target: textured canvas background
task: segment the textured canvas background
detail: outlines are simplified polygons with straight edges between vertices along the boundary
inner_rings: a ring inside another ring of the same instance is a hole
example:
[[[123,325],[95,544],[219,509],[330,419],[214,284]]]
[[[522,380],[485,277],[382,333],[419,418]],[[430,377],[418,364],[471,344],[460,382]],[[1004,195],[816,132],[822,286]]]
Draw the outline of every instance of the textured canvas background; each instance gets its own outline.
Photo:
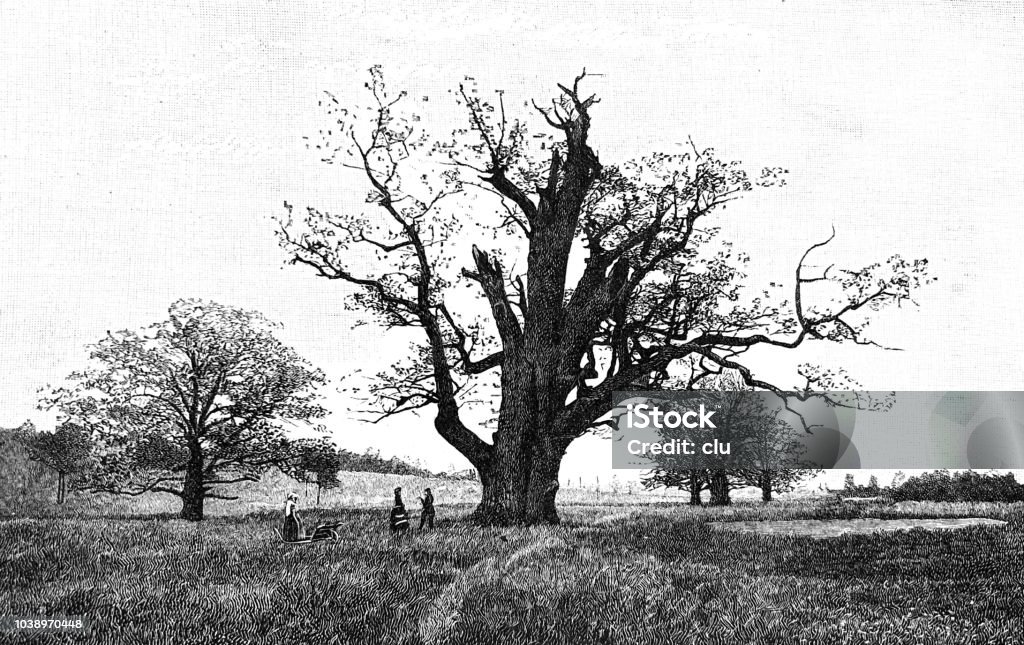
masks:
[[[340,307],[346,288],[283,265],[269,219],[285,201],[337,210],[359,206],[365,190],[347,170],[321,164],[301,139],[325,125],[317,101],[327,89],[344,102],[358,100],[368,66],[381,63],[391,85],[430,99],[432,122],[442,134],[462,119],[448,91],[469,75],[482,90],[503,89],[520,116],[526,99],[544,99],[583,68],[598,74],[586,86],[599,94],[592,139],[603,161],[616,162],[654,150],[673,151],[689,137],[727,157],[790,169],[789,185],[736,203],[722,222],[724,233],[750,254],[756,280],[788,280],[801,249],[838,229],[832,258],[855,265],[898,253],[929,258],[940,281],[921,294],[921,308],[886,313],[875,332],[901,354],[840,347],[758,357],[759,373],[790,385],[793,365],[811,359],[843,364],[868,389],[1021,390],[1022,280],[1024,129],[1024,12],[1017,3],[583,2],[546,3],[249,1],[237,3],[0,2],[0,231],[0,424],[11,426],[29,417],[46,426],[47,416],[34,410],[35,389],[59,380],[84,360],[83,346],[112,329],[139,327],[160,318],[177,297],[201,297],[259,310],[285,324],[284,337],[335,378],[359,369],[386,369],[389,357],[374,328],[352,328],[351,314]],[[352,402],[331,390],[332,427],[342,445],[420,457],[436,469],[462,463],[425,421],[410,417],[373,427],[346,413]],[[572,448],[564,474],[587,473],[611,458],[605,443],[588,438]]]

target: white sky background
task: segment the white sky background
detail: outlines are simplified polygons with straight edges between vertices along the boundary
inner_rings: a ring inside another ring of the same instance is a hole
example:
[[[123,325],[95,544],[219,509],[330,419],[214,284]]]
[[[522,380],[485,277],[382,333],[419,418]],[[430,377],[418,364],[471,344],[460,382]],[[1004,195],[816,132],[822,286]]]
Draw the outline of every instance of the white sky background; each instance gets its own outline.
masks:
[[[356,172],[322,164],[302,141],[327,123],[316,103],[327,89],[345,102],[365,101],[366,68],[381,63],[390,86],[429,99],[440,137],[464,119],[447,92],[469,75],[483,91],[502,88],[511,109],[543,126],[520,106],[527,99],[545,101],[584,67],[602,75],[587,80],[584,89],[598,93],[591,141],[606,164],[657,151],[675,151],[688,137],[750,167],[788,167],[788,187],[756,193],[729,208],[720,222],[730,240],[753,256],[754,281],[788,281],[802,249],[838,229],[831,256],[852,267],[891,256],[928,257],[940,281],[920,293],[921,308],[885,313],[875,328],[875,338],[906,350],[898,353],[820,345],[799,353],[764,353],[755,367],[784,386],[794,384],[792,366],[809,359],[843,365],[868,389],[1022,390],[1022,262],[1024,183],[1024,12],[1010,3],[757,3],[517,2],[507,10],[476,2],[306,2],[178,3],[175,8],[135,2],[0,2],[0,189],[3,247],[0,259],[0,425],[13,426],[30,417],[45,426],[46,416],[34,410],[36,389],[83,365],[85,345],[112,329],[137,328],[162,319],[176,297],[200,297],[260,311],[286,325],[281,336],[335,379],[358,369],[385,369],[402,348],[371,327],[351,328],[355,316],[342,307],[348,287],[284,265],[271,220],[284,201],[332,210],[360,200],[367,190]],[[341,446],[420,458],[436,470],[466,463],[434,433],[430,419],[409,416],[371,427],[345,412],[355,403],[330,389],[331,427]],[[610,475],[610,447],[591,437],[571,448],[562,479]]]

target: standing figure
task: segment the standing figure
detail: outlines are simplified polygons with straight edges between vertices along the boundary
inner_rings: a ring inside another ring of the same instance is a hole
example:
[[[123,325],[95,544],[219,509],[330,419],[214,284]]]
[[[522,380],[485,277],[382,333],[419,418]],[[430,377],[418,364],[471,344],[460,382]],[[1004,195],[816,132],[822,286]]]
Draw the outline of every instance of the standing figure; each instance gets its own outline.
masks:
[[[297,513],[298,495],[293,492],[288,494],[284,509],[284,527],[282,536],[285,541],[298,541],[302,539],[303,532],[301,519]]]
[[[409,517],[401,497],[401,486],[394,489],[394,504],[390,513],[390,529],[392,533],[404,533],[408,531],[409,527]]]
[[[424,496],[419,498],[422,505],[421,519],[419,529],[422,530],[425,522],[429,528],[433,530],[434,518],[435,520],[434,497],[430,488],[424,488]]]

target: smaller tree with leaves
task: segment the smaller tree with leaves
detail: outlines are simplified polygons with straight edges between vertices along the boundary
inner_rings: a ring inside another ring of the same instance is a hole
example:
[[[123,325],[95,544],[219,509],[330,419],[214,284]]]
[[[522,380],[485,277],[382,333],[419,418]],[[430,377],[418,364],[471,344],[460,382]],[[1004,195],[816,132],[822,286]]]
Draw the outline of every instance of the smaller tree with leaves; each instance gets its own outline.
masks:
[[[880,492],[881,488],[879,484],[878,479],[876,475],[872,474],[869,479],[869,482],[867,487],[869,491],[876,495]]]
[[[745,486],[759,488],[762,493],[762,501],[766,503],[772,501],[774,493],[791,492],[799,483],[817,474],[821,470],[810,467],[802,458],[807,448],[799,439],[791,425],[779,418],[779,409],[771,411],[764,411],[753,419],[742,447],[752,465],[735,469],[734,476]]]
[[[322,490],[336,488],[339,484],[338,475],[344,464],[344,457],[335,444],[326,438],[313,438],[294,441],[290,451],[293,455],[284,465],[283,470],[295,480],[306,484],[315,483],[317,488],[316,505],[320,504]]]
[[[58,479],[57,484],[56,501],[59,505],[64,503],[69,484],[75,488],[88,472],[91,463],[90,456],[92,444],[90,433],[81,425],[70,422],[63,422],[52,432],[38,432],[29,424],[30,430],[23,433],[22,439],[27,449],[29,459],[45,465],[57,473]]]
[[[71,375],[68,384],[44,395],[43,406],[57,409],[63,420],[83,426],[93,435],[95,464],[87,484],[92,491],[134,496],[150,492],[167,493],[181,497],[183,519],[201,520],[206,498],[236,499],[222,492],[222,486],[259,479],[262,473],[289,457],[289,444],[282,423],[309,422],[326,414],[317,403],[316,387],[324,382],[323,374],[272,335],[274,325],[257,313],[198,300],[179,300],[171,305],[168,319],[137,332],[127,330],[111,333],[90,347],[91,367]]]

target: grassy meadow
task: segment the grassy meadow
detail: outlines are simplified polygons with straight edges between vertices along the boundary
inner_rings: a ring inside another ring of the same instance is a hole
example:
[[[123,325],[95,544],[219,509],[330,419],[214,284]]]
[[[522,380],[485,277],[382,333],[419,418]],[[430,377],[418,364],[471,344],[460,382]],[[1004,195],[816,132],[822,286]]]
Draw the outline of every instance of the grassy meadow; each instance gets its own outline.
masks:
[[[279,481],[251,487],[241,501],[212,503],[208,520],[196,524],[173,519],[174,503],[163,497],[112,502],[78,499],[68,509],[50,509],[34,518],[22,511],[0,522],[0,612],[6,615],[84,615],[91,624],[88,634],[0,635],[11,642],[332,644],[336,643],[438,644],[455,643],[1013,643],[1024,633],[1024,505],[907,503],[889,506],[850,506],[819,498],[699,509],[652,498],[638,505],[590,491],[562,491],[562,526],[551,528],[478,528],[465,522],[475,490],[472,482],[430,482],[436,490],[446,485],[435,530],[393,539],[384,528],[388,497],[392,485],[404,485],[409,499],[424,482],[396,476],[369,475],[348,477],[348,488],[326,494],[322,508],[306,510],[307,524],[328,520],[344,522],[340,541],[291,546],[277,541]],[[762,535],[716,528],[714,521],[931,518],[938,517],[989,517],[1009,524],[938,531],[912,530],[818,539],[791,535]]]

